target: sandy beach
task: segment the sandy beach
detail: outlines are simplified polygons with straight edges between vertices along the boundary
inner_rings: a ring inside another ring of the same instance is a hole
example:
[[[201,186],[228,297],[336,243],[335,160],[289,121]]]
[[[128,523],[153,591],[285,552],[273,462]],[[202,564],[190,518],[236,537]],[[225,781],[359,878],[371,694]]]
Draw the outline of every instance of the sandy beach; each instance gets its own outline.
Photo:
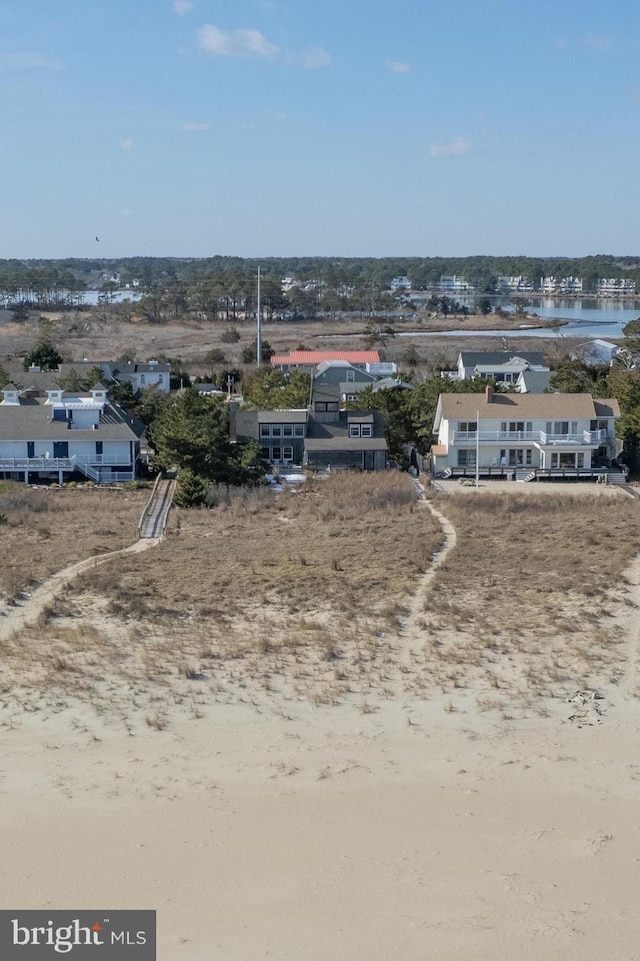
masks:
[[[445,530],[440,552],[418,581],[395,634],[382,632],[375,642],[385,657],[367,662],[358,676],[346,642],[341,660],[313,660],[310,652],[283,661],[278,675],[274,651],[234,658],[211,654],[206,668],[172,673],[167,637],[161,650],[167,672],[135,675],[118,654],[120,675],[99,658],[118,626],[84,589],[73,602],[75,630],[38,621],[21,635],[44,662],[53,644],[58,673],[43,674],[27,663],[31,684],[11,682],[21,662],[10,645],[0,678],[3,696],[0,718],[0,908],[149,908],[157,910],[159,961],[250,961],[254,959],[364,961],[447,959],[458,961],[545,961],[552,958],[628,961],[640,957],[636,894],[640,878],[638,807],[640,792],[638,669],[639,559],[626,570],[624,587],[594,601],[605,620],[611,651],[577,650],[587,634],[554,635],[552,595],[536,595],[540,619],[514,628],[500,641],[485,640],[481,658],[463,623],[431,644],[425,611],[441,616],[432,592],[457,582],[451,535]],[[480,524],[481,513],[467,514],[468,499],[439,495],[436,509]],[[329,684],[322,699],[301,686],[305,670]],[[97,634],[94,646],[85,638],[83,669],[73,652],[84,624]],[[530,492],[529,513],[556,502]],[[601,504],[617,501],[633,509],[634,499],[609,491]],[[162,564],[162,547],[144,553],[145,565]],[[436,524],[425,509],[411,523]],[[581,501],[569,495],[566,511],[579,511]],[[571,612],[578,599],[556,600]],[[507,569],[495,587],[507,591]],[[177,539],[190,537],[184,520]],[[182,646],[189,628],[173,637]],[[150,640],[142,640],[146,657],[151,658]]]
[[[538,961],[547,957],[629,959],[638,957],[637,885],[640,880],[637,809],[640,784],[637,711],[621,703],[598,725],[577,726],[561,716],[543,721],[498,723],[461,711],[446,717],[438,705],[390,704],[367,716],[350,708],[310,710],[285,719],[227,707],[181,729],[127,738],[88,722],[85,734],[73,737],[42,725],[3,735],[2,832],[2,907],[152,907],[158,909],[159,959],[339,959],[434,958]]]

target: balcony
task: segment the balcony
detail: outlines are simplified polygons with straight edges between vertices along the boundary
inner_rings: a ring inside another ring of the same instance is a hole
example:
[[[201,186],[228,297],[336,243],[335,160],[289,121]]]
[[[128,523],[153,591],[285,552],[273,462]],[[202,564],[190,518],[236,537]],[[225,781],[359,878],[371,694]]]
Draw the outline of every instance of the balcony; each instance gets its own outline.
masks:
[[[605,429],[591,431],[585,430],[575,433],[559,434],[549,433],[545,431],[508,431],[494,430],[462,431],[456,430],[451,432],[451,444],[513,443],[546,446],[598,446],[607,439],[609,435]]]

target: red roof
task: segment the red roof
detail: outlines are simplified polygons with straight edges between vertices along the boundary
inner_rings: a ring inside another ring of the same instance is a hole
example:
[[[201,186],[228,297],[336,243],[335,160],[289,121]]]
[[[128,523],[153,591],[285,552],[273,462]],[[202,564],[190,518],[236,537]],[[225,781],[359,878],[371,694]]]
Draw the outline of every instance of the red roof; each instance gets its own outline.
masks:
[[[271,365],[316,365],[324,361],[346,361],[353,364],[380,363],[379,352],[375,350],[357,351],[300,351],[291,351],[287,354],[271,356]]]

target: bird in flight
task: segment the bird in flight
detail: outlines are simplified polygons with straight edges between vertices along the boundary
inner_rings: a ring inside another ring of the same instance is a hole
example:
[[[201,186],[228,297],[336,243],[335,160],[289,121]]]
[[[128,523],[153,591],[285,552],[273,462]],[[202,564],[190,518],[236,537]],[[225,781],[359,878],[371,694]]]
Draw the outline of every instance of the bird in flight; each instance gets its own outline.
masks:
[[[98,236],[95,237],[96,242],[100,242],[100,240]]]

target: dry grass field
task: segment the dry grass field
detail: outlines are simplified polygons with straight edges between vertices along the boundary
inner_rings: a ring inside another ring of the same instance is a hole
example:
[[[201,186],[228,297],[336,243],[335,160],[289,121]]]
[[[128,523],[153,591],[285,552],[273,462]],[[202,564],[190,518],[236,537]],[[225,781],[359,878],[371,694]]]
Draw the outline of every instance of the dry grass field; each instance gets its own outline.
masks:
[[[212,704],[244,703],[279,713],[292,703],[334,704],[348,700],[369,713],[384,699],[433,701],[448,711],[474,709],[499,711],[503,717],[545,715],[572,692],[622,684],[637,695],[637,653],[630,639],[637,614],[634,586],[625,575],[640,545],[640,504],[624,496],[535,492],[434,495],[432,501],[456,527],[457,544],[428,584],[431,561],[444,542],[443,530],[424,505],[418,505],[411,479],[391,472],[381,475],[339,474],[278,496],[267,490],[223,494],[214,510],[172,511],[168,534],[160,546],[139,557],[122,557],[80,577],[44,612],[38,623],[9,638],[4,645],[3,703],[19,711],[36,689],[41,708],[61,710],[79,699],[132,728],[142,717],[150,727],[163,728],[186,710],[197,718]],[[102,545],[102,526],[83,545]]]
[[[632,586],[625,573],[640,550],[640,503],[625,496],[603,497],[585,490],[575,494],[529,491],[521,493],[484,494],[480,497],[436,495],[435,500],[457,529],[458,546],[438,571],[431,596],[426,599],[421,625],[427,635],[422,655],[426,667],[434,672],[445,690],[472,687],[485,706],[505,706],[513,699],[545,709],[541,699],[552,697],[566,685],[593,690],[606,683],[618,684],[630,669],[634,676],[637,653],[630,645],[629,628],[638,619]]]
[[[180,358],[193,375],[205,375],[212,368],[205,355],[212,349],[221,349],[229,365],[242,367],[242,348],[250,345],[255,338],[254,323],[227,324],[221,321],[215,324],[194,321],[157,326],[139,322],[101,322],[93,316],[75,314],[49,314],[46,329],[68,361],[87,357],[93,360],[116,359],[126,352],[133,352],[138,360],[147,360],[159,355]],[[330,323],[326,321],[273,323],[265,325],[263,335],[279,353],[303,346],[308,349],[363,349],[366,345],[366,322],[355,317]],[[448,369],[453,366],[459,349],[503,350],[509,332],[505,329],[505,337],[448,337],[445,331],[441,337],[404,336],[392,338],[381,351],[385,358],[405,367],[403,359],[409,346],[415,347],[419,371],[441,366]],[[33,319],[27,324],[8,323],[0,327],[0,356],[5,367],[19,377],[20,359],[37,341],[45,328]],[[551,333],[549,339],[517,337],[518,350],[541,350],[552,353],[560,345],[567,350],[569,345]],[[442,328],[442,322],[408,318],[393,321],[397,332],[436,331]],[[487,318],[471,317],[464,320],[451,320],[449,327],[460,330],[487,327]],[[240,340],[232,345],[223,342],[223,333],[231,325],[240,333]],[[492,318],[489,327],[495,327],[499,320]]]
[[[418,509],[414,487],[407,476],[389,472],[383,475],[342,474],[276,497],[269,489],[233,494],[212,511],[173,511],[169,532],[161,546],[136,559],[122,557],[79,579],[41,617],[39,623],[8,639],[3,655],[13,671],[5,675],[4,693],[17,705],[28,687],[39,690],[49,707],[75,697],[88,698],[101,710],[147,709],[150,725],[160,725],[173,707],[217,700],[248,699],[273,689],[318,703],[333,703],[349,693],[368,693],[391,683],[392,641],[405,614],[407,602],[443,541],[442,530],[427,511]]]
[[[22,591],[28,590],[56,571],[77,560],[118,549],[135,542],[139,518],[148,497],[148,491],[93,488],[33,489],[21,483],[0,481],[0,514],[6,519],[0,527],[0,541],[5,562],[0,566],[0,598],[5,604]]]

